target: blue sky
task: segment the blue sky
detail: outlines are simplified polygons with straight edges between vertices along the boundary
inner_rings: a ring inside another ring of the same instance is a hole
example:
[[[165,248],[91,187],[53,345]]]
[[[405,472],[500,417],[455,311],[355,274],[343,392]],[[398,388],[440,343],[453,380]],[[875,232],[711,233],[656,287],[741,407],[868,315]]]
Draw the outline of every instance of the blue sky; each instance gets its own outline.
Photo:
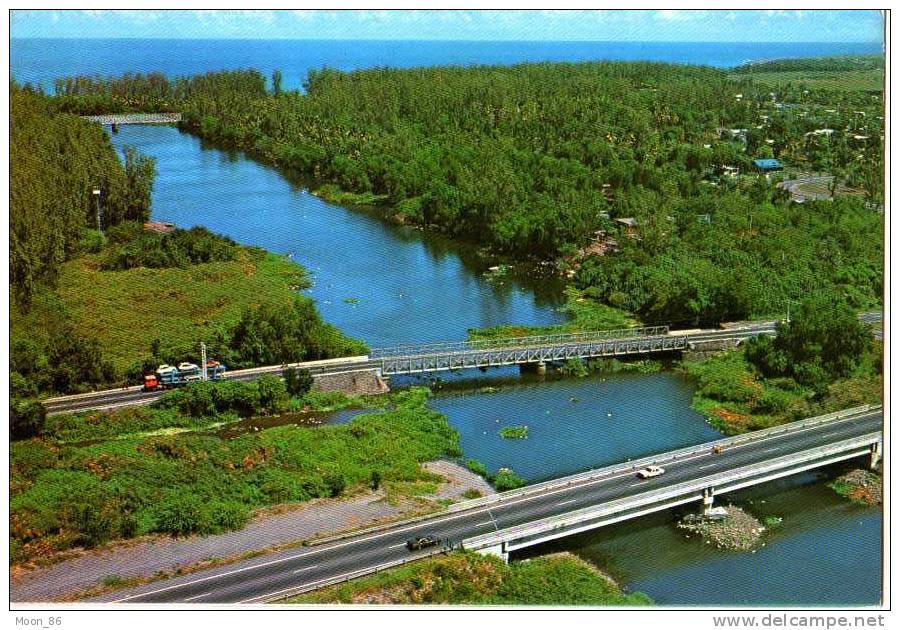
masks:
[[[204,10],[196,11],[126,10],[106,11],[49,10],[45,11],[13,11],[11,30],[13,37],[236,38],[265,39],[386,39],[533,40],[726,41],[790,42],[795,41],[866,42],[881,41],[883,36],[882,18],[877,11],[754,10],[697,11],[687,10],[665,10],[485,11],[469,10],[435,11],[431,10],[259,11]]]

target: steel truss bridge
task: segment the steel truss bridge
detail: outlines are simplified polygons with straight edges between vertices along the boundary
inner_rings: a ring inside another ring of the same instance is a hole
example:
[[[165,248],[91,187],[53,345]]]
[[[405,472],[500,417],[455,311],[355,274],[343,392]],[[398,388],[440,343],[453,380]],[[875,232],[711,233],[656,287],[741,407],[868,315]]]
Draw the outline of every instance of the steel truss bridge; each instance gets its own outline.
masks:
[[[700,331],[684,334],[670,334],[667,325],[629,329],[566,334],[401,346],[374,350],[369,354],[370,362],[377,365],[384,376],[450,370],[529,364],[539,364],[576,358],[608,357],[684,350],[701,341],[737,342],[749,336],[745,330],[723,331]],[[753,334],[767,334],[768,329],[754,329]]]

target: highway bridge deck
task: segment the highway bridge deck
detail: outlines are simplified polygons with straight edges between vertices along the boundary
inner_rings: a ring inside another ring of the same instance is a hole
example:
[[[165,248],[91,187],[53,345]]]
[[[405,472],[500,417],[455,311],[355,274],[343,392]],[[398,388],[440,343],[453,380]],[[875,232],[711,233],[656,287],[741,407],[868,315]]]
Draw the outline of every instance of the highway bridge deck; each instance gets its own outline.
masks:
[[[262,603],[438,553],[441,549],[409,552],[404,541],[416,534],[433,532],[457,546],[463,540],[651,493],[662,493],[681,484],[733,474],[736,470],[765,465],[783,457],[868,436],[880,439],[883,419],[881,407],[865,407],[645,458],[452,506],[446,513],[384,527],[310,548],[294,549],[128,590],[99,598],[103,601],[126,603],[175,602],[206,603]],[[635,475],[635,469],[653,463],[663,464],[668,472],[659,477],[641,481]],[[714,443],[722,447],[718,455],[712,451]]]

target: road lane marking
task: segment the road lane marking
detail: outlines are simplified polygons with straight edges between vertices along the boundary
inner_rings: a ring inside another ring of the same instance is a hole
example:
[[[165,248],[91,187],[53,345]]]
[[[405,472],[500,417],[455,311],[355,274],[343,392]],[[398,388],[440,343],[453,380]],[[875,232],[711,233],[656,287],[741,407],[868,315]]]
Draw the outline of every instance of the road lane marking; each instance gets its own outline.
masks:
[[[578,500],[577,498],[557,503],[557,505],[564,505],[572,503],[577,501]]]
[[[351,539],[334,545],[287,557],[211,575],[147,592],[137,593],[109,603],[119,603],[134,599],[233,574],[256,569],[339,548],[422,527],[424,522],[416,522],[400,528],[374,533],[367,537]],[[477,508],[429,521],[432,526],[490,511],[491,507],[499,506],[506,507],[547,497],[576,488],[581,488],[598,485],[634,474],[633,470],[627,470],[620,473],[597,478],[580,481],[570,485],[564,485],[531,495],[519,497],[481,508]],[[819,424],[730,446],[728,450],[750,445],[756,445],[764,441],[794,436],[798,434],[828,426],[828,424]],[[669,466],[686,462],[701,457],[710,457],[709,452],[703,452],[681,458],[675,461],[667,462]],[[856,415],[836,420],[835,424],[858,419]],[[643,481],[627,486],[630,487],[643,486]],[[865,417],[874,412],[866,412],[860,415]]]
[[[273,596],[291,591],[313,590],[309,587],[322,583],[325,583],[331,580],[341,581],[342,579],[350,577],[358,572],[354,571],[330,578],[326,578],[305,584],[290,587],[276,591],[263,595],[256,596],[237,602],[237,604],[241,604],[252,603],[258,601],[264,602]]]
[[[184,598],[183,602],[187,602],[195,600],[210,594],[213,592],[211,591],[205,593],[188,598]]]
[[[484,521],[486,522],[479,523],[473,527],[481,527],[487,525],[494,525],[494,521]]]
[[[701,470],[709,468],[717,465],[717,462],[715,462],[710,464],[698,467],[698,470]]]
[[[406,543],[401,543],[393,545],[386,547],[390,549],[402,547],[406,546]]]
[[[296,574],[302,572],[308,571],[319,566],[318,564],[314,564],[309,566],[292,571],[292,574]]]

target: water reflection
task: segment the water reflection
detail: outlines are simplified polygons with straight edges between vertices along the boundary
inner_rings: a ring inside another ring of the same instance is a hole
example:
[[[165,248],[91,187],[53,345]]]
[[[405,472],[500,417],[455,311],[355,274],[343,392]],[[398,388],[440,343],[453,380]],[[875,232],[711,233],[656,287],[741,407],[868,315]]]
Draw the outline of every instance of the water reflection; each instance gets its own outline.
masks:
[[[169,126],[125,126],[111,140],[119,148],[129,144],[157,158],[158,179],[153,194],[154,218],[183,226],[202,225],[242,242],[290,255],[308,269],[315,285],[308,291],[316,300],[325,320],[374,346],[465,338],[467,329],[510,323],[545,326],[566,319],[557,309],[561,303],[561,285],[545,277],[511,273],[500,284],[488,281],[481,275],[494,262],[472,245],[456,244],[440,235],[388,223],[371,213],[352,210],[327,203],[307,192],[299,178],[261,165],[234,153],[230,154]]]

